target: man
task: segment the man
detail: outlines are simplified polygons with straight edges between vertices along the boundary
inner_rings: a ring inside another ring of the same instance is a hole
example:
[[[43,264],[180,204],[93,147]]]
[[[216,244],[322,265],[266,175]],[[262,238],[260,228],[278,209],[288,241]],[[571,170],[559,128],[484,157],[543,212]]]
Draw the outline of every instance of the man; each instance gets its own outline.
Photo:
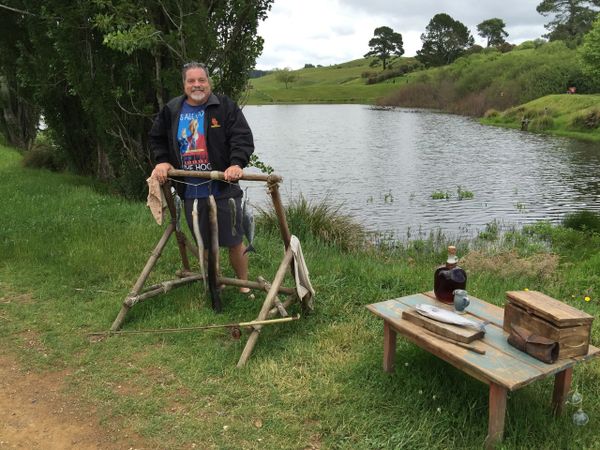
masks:
[[[187,222],[193,234],[192,211],[194,200],[198,198],[201,236],[204,242],[208,242],[208,195],[214,195],[217,205],[219,246],[228,247],[230,262],[239,280],[248,280],[248,257],[244,253],[241,206],[242,191],[238,183],[254,149],[253,138],[250,128],[238,105],[226,96],[212,93],[211,81],[206,65],[191,61],[183,66],[182,72],[184,95],[171,99],[160,111],[156,117],[149,135],[150,148],[156,165],[151,176],[157,178],[162,185],[166,180],[168,171],[172,168],[197,171],[223,170],[225,181],[208,181],[198,178],[186,177],[182,180],[176,180],[176,189],[184,201]],[[235,202],[235,209],[228,200],[232,198]],[[248,293],[249,288],[241,288],[241,292]]]

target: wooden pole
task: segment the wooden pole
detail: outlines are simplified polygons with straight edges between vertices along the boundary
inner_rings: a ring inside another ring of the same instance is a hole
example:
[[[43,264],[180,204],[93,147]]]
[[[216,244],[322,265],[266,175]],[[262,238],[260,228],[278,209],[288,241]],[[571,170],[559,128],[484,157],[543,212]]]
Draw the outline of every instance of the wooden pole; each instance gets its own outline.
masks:
[[[236,328],[260,326],[278,324],[292,321],[299,320],[300,316],[298,316],[259,321],[222,324],[220,324],[190,327],[172,328],[165,328],[141,330],[115,331],[105,331],[88,333],[88,336],[100,336],[123,335],[150,334],[175,333],[225,328]]]
[[[297,296],[295,295],[296,294],[288,296],[288,297],[282,304],[284,308],[288,308],[293,302],[297,300]],[[279,311],[277,307],[272,307],[269,312],[267,316],[269,318],[274,317],[277,313],[278,315]]]
[[[275,276],[271,287],[262,306],[261,310],[256,320],[265,320],[273,304],[273,301],[292,261],[293,257],[292,250],[288,248]],[[260,330],[260,326],[256,326],[250,335],[236,367],[240,368],[244,366],[249,358],[256,343]]]
[[[158,243],[147,262],[143,270],[130,293],[127,297],[128,298],[138,295],[151,271],[159,258],[171,235],[175,229],[175,225],[172,221],[167,227]],[[111,331],[117,331],[121,326],[126,314],[130,308],[127,304],[127,299],[126,299],[117,317],[111,327]]]
[[[208,255],[208,270],[209,288],[211,296],[212,307],[214,311],[221,312],[222,308],[218,286],[219,262],[219,244],[218,233],[217,210],[216,202],[213,195],[208,196],[209,208],[209,213],[210,243]]]
[[[134,296],[130,296],[124,301],[130,308],[137,303],[141,302],[160,294],[168,292],[172,289],[194,281],[202,280],[205,277],[200,274],[196,274],[191,276],[163,282],[156,285],[150,286],[141,294]]]
[[[282,317],[286,317],[289,315],[288,314],[285,308],[277,295],[274,296],[273,302],[277,310]],[[271,284],[268,282],[262,277],[258,277],[259,283],[263,286],[263,290],[265,290],[268,292],[271,288]]]
[[[267,292],[269,291],[270,287],[262,283],[248,280],[242,280],[234,278],[224,277],[218,277],[218,283],[224,285],[228,285],[238,287],[247,287],[252,289],[261,290]],[[288,295],[292,295],[297,291],[293,288],[292,288],[280,286],[278,292]]]
[[[224,172],[218,171],[203,172],[182,170],[176,169],[172,169],[168,171],[168,176],[191,177],[215,180],[224,180]],[[279,183],[283,180],[280,176],[273,174],[266,175],[264,174],[256,174],[244,173],[240,179],[240,180],[251,181],[258,181]]]
[[[277,182],[272,182],[268,184],[269,192],[272,198],[273,204],[279,223],[280,232],[286,249],[287,250],[290,244],[291,236],[288,226],[285,214],[285,210],[282,203],[281,198],[279,191]]]

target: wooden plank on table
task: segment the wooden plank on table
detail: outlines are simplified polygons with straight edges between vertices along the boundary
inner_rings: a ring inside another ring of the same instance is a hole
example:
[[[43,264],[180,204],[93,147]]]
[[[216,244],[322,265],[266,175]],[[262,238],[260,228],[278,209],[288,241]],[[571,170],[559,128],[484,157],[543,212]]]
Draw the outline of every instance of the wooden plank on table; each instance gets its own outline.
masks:
[[[502,327],[503,321],[504,309],[484,301],[469,294],[470,305],[466,308],[466,313],[473,316],[496,325]],[[447,305],[437,300],[433,291],[423,293],[423,296],[431,300],[432,304],[439,307],[442,305],[451,310],[453,309],[451,305]]]
[[[467,343],[473,342],[474,340],[482,338],[484,334],[483,331],[480,331],[464,327],[456,326],[431,319],[420,314],[415,309],[411,308],[402,312],[402,317],[403,319],[421,326],[435,333],[452,339],[460,342]]]

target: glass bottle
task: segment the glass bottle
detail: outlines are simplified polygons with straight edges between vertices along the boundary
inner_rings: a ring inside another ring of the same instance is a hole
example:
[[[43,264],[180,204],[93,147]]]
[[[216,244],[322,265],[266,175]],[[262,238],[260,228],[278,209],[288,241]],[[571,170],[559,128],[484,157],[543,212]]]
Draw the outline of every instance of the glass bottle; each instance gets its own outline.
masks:
[[[456,289],[466,289],[467,275],[465,271],[460,267],[458,265],[458,259],[456,256],[456,246],[448,246],[448,257],[446,263],[436,269],[434,276],[434,292],[437,299],[445,303],[453,304],[453,291]]]

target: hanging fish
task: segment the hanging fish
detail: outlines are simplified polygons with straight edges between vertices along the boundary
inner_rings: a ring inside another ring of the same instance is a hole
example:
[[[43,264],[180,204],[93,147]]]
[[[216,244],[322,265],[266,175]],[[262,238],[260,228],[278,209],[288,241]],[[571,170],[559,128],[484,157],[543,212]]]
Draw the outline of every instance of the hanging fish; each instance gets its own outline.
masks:
[[[172,186],[171,188],[171,192],[173,196],[175,205],[176,215],[176,231],[180,232],[181,230],[181,214],[183,207],[183,203],[181,199],[174,188]]]
[[[237,209],[236,202],[234,198],[229,198],[228,202],[230,211],[231,223],[231,230],[232,236],[237,236],[236,221],[237,223]]]
[[[244,196],[244,200],[242,208],[242,225],[248,244],[247,248],[245,249],[244,254],[248,252],[256,252],[253,246],[253,242],[255,234],[255,223],[252,209],[248,202],[247,193]]]
[[[440,308],[427,304],[419,304],[415,307],[418,313],[422,315],[437,321],[459,326],[472,328],[478,331],[483,331],[485,334],[485,324],[481,323],[465,318],[465,317],[448,310]]]
[[[206,274],[204,264],[204,246],[202,238],[200,231],[199,222],[198,203],[198,199],[195,199],[193,203],[192,218],[194,235],[195,235],[198,248],[198,256],[201,274],[203,277],[205,291],[207,288]]]

